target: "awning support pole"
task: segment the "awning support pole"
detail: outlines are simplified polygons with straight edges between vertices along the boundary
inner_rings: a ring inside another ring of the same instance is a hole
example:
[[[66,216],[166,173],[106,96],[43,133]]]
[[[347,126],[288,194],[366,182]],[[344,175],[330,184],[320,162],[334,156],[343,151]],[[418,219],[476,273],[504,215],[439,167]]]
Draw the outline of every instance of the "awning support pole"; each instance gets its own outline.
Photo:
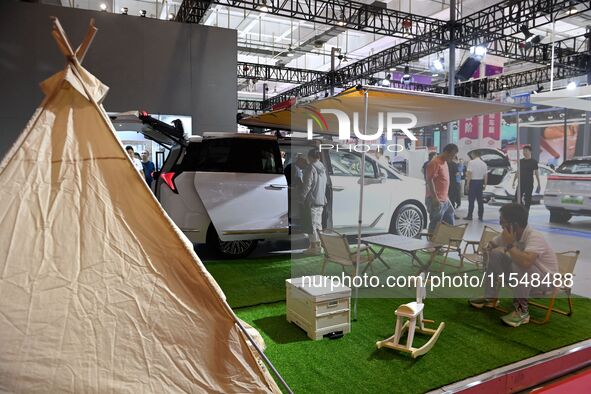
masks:
[[[365,175],[365,161],[366,153],[364,148],[361,157],[361,166],[360,170],[361,174],[360,181],[360,195],[359,208],[358,223],[357,246],[356,254],[355,277],[357,277],[359,273],[360,255],[362,225],[363,209],[363,200]],[[365,136],[367,134],[368,114],[368,92],[367,88],[364,92],[364,125],[363,132]],[[353,320],[357,321],[358,288],[359,287],[355,286],[354,295]]]

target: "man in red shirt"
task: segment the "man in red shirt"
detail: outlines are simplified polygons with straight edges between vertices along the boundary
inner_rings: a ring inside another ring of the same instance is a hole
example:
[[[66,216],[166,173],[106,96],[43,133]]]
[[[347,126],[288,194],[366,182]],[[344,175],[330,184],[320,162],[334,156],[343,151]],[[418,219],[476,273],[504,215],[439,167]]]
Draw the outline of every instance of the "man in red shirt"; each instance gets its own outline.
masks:
[[[432,233],[438,223],[442,221],[449,224],[454,224],[454,217],[455,213],[452,205],[449,199],[448,194],[450,180],[449,175],[449,171],[447,162],[453,160],[456,156],[458,152],[458,147],[454,144],[447,144],[444,148],[441,154],[432,159],[427,166],[426,171],[426,204],[430,219],[428,230]]]

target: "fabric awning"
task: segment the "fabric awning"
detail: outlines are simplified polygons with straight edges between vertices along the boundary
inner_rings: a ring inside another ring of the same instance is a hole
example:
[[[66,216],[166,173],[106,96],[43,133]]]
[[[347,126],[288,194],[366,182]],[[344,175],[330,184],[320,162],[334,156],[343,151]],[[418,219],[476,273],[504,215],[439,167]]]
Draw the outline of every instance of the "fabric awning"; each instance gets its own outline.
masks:
[[[353,113],[357,112],[359,116],[359,129],[363,131],[364,97],[364,91],[368,90],[368,131],[377,130],[379,126],[379,113],[395,112],[413,114],[417,119],[416,128],[458,120],[488,113],[505,112],[511,110],[517,106],[501,103],[448,95],[421,92],[399,89],[364,86],[360,88],[351,88],[335,96],[303,104],[297,104],[292,107],[245,118],[240,121],[242,125],[294,131],[306,131],[307,119],[313,118],[315,132],[326,134],[338,134],[338,121],[335,115],[327,114],[321,114],[321,109],[334,109],[346,112],[353,123]]]
[[[540,105],[585,111],[591,111],[591,100],[589,99],[591,96],[591,86],[585,86],[581,87],[578,87],[572,90],[563,89],[559,90],[550,91],[533,95],[530,98],[531,103]]]

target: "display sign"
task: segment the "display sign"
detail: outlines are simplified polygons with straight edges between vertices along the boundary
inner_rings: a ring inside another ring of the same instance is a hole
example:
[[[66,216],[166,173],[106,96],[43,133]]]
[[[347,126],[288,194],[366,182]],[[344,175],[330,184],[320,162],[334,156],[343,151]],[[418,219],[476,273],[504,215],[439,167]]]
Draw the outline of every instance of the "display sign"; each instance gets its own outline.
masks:
[[[500,148],[501,144],[501,113],[494,114],[488,114],[483,116],[483,133],[482,137],[487,147],[491,147]]]
[[[468,119],[461,119],[459,122],[459,139],[461,140],[466,138],[469,139],[479,139],[479,126],[478,115]]]

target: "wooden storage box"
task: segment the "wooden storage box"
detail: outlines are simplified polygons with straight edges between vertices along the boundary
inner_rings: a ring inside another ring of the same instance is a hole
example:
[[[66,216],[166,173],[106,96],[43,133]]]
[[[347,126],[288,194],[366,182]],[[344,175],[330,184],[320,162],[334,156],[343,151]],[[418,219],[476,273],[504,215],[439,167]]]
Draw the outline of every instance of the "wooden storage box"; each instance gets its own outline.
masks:
[[[350,298],[351,292],[350,288],[343,286],[331,290],[330,281],[326,281],[326,286],[314,286],[318,284],[323,284],[322,276],[318,275],[310,279],[294,278],[286,280],[286,295],[287,321],[296,324],[306,332],[309,338],[316,340],[322,339],[324,335],[336,332],[341,332],[345,334],[350,332]]]

